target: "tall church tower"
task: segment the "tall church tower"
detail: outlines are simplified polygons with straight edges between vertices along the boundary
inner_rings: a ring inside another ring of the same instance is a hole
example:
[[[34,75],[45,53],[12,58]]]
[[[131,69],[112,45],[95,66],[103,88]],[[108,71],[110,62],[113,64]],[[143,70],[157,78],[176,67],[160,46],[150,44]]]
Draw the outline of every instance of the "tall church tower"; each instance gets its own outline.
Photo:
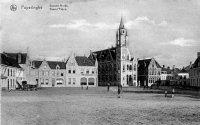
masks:
[[[116,37],[116,46],[126,46],[128,38],[127,31],[124,26],[124,22],[122,16],[121,19],[119,27],[117,30]]]
[[[121,76],[123,68],[122,62],[123,58],[121,58],[125,55],[122,54],[123,49],[122,51],[123,46],[124,47],[126,47],[127,41],[127,30],[125,28],[123,19],[121,16],[121,19],[119,27],[117,30],[116,37],[116,56],[117,72],[117,78],[118,84],[117,82],[118,86],[120,84],[124,85],[122,83],[122,74]]]
[[[123,86],[129,86],[132,81],[133,77],[132,68],[133,66],[131,60],[131,56],[128,48],[127,45],[128,40],[127,29],[125,28],[123,18],[121,18],[120,24],[118,30],[117,28],[116,39],[116,56],[117,72],[117,77],[118,85],[121,84]]]

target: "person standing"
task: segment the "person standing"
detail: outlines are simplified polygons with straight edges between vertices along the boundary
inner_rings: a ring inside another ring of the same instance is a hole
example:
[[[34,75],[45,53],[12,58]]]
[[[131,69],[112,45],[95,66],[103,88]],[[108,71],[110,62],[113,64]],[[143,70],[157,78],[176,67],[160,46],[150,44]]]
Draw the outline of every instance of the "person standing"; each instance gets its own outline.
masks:
[[[165,90],[165,97],[167,97],[167,90]]]
[[[88,90],[88,86],[87,84],[86,90]]]
[[[110,87],[110,83],[108,81],[107,88],[107,92],[109,92]]]
[[[122,85],[120,84],[118,84],[118,98],[120,98],[120,94],[122,89]]]
[[[175,89],[173,87],[172,92],[172,98],[173,98],[175,93]]]
[[[81,88],[83,91],[83,83],[81,83]]]

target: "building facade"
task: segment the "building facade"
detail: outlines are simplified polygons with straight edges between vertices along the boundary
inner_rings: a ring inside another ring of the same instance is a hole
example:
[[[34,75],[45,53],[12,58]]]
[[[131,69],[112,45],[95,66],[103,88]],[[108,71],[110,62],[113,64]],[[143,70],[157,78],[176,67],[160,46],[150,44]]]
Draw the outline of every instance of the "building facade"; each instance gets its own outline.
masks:
[[[29,72],[27,73],[29,77],[28,76],[29,81],[32,81],[34,85],[35,84],[38,84],[39,87],[66,87],[66,77],[65,79],[66,73],[66,69],[65,64],[67,63],[60,61],[46,61],[45,59],[42,61],[38,61],[34,60],[30,63],[32,64],[30,68],[29,67]]]
[[[177,85],[183,87],[188,87],[189,85],[189,72],[187,71],[183,68],[178,74],[178,78]]]
[[[197,53],[197,58],[193,64],[190,70],[189,69],[190,85],[191,87],[195,87],[200,88],[200,52]]]
[[[123,18],[121,18],[121,21],[116,33],[116,46],[108,49],[92,52],[90,54],[89,58],[94,61],[97,60],[98,62],[98,80],[99,86],[106,86],[109,82],[111,86],[116,86],[120,84],[123,86],[130,86],[132,85],[137,86],[137,60],[136,58],[132,58],[127,45],[128,39],[128,34],[123,22]]]
[[[89,57],[83,56],[75,56],[75,54],[72,54],[69,58],[66,64],[66,76],[67,86],[70,87],[79,87],[83,86],[94,87],[98,86],[98,65],[97,61],[93,61],[88,58]]]
[[[21,53],[7,53],[3,52],[5,53],[1,53],[1,64],[0,68],[1,74],[1,88],[9,90],[16,89],[17,87],[17,81],[20,80],[24,79],[24,71],[20,66],[19,64],[21,64],[25,63],[23,58],[20,57],[24,57],[25,55]],[[19,56],[20,58],[18,58]]]
[[[169,68],[171,67],[167,67],[167,69],[164,64],[163,67],[161,69],[161,85],[167,85],[167,86],[171,85],[175,85],[176,82],[175,77],[172,71],[173,70]]]
[[[138,81],[141,87],[142,86],[150,86],[155,83],[159,81],[160,79],[161,81],[161,67],[158,63],[154,58],[150,58],[152,59],[142,59],[138,61]]]

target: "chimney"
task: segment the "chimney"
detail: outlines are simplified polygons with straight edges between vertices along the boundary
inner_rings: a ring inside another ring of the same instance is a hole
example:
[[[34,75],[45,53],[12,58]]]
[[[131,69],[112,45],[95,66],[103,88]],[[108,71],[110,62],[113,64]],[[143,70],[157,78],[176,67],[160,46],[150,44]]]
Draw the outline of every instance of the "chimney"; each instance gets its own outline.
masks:
[[[200,52],[197,52],[197,58],[199,58],[200,56]]]
[[[163,68],[165,68],[165,65],[163,65]]]

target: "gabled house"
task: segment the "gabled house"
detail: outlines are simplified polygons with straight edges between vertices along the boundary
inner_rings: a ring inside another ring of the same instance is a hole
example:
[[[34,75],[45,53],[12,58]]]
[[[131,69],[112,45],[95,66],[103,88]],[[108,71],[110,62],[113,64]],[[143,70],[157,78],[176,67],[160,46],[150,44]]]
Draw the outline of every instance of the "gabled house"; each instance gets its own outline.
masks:
[[[72,54],[69,58],[66,64],[66,77],[67,85],[65,86],[74,87],[79,87],[84,86],[93,87],[98,86],[98,62],[96,61],[90,60],[88,57],[84,56],[75,56],[75,54]]]
[[[66,85],[66,79],[65,81],[66,71],[65,62],[57,61],[46,61],[45,59],[42,61],[32,61],[32,65],[30,71],[29,78],[30,80],[28,81],[31,81],[37,84],[38,84],[39,87],[65,87]]]
[[[180,86],[184,87],[189,86],[189,72],[186,70],[185,70],[184,66],[178,74],[178,80],[177,85]]]
[[[19,57],[23,56],[21,54],[11,53],[13,54],[9,53],[10,54],[3,52],[5,53],[1,53],[0,61],[1,81],[1,86],[0,84],[1,88],[2,88],[10,90],[12,89],[16,89],[17,85],[17,80],[19,79],[23,79],[24,77],[23,75],[24,71],[19,64],[20,63],[24,62],[23,61],[20,57],[20,59],[18,59],[18,55]]]
[[[140,86],[150,86],[155,83],[159,81],[160,79],[161,81],[161,67],[158,63],[154,58],[149,58],[151,59],[142,59],[138,61],[138,82]]]
[[[163,67],[161,69],[161,85],[168,85],[166,86],[171,85],[175,85],[176,82],[175,77],[173,73],[173,69],[170,69],[169,65],[168,67],[164,67],[166,66],[164,64]]]

